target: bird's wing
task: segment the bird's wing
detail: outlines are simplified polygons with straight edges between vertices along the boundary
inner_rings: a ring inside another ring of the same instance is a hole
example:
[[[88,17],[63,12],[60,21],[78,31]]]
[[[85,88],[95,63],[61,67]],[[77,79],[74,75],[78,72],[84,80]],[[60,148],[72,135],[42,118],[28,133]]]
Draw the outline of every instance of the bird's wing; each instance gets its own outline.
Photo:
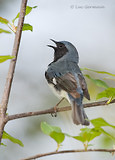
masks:
[[[74,76],[69,72],[65,74],[61,74],[60,72],[55,72],[53,69],[52,71],[50,67],[45,73],[45,76],[48,82],[49,83],[53,84],[55,88],[55,89],[60,90],[64,90],[68,93],[70,94],[75,98],[79,98],[80,96],[80,95],[77,91],[77,82]]]
[[[90,100],[90,96],[88,91],[87,86],[85,79],[82,74],[78,74],[79,79],[81,87],[83,91],[85,98],[88,98],[86,99]]]
[[[56,85],[57,89],[58,87],[64,90],[70,94],[75,98],[79,98],[80,96],[80,95],[77,91],[77,82],[74,76],[69,72],[63,75],[58,77],[59,76],[55,77]]]
[[[53,66],[53,70],[51,66],[50,66],[45,74],[45,76],[48,82],[53,84],[56,89],[60,90],[62,89],[69,93],[75,98],[79,98],[80,96],[81,95],[77,92],[77,88],[79,88],[79,83],[80,85],[80,87],[83,91],[85,97],[89,100],[90,100],[90,97],[88,92],[87,85],[83,76],[77,64],[76,63],[72,63],[72,65],[69,61],[69,63],[66,62],[65,64],[63,61],[63,65],[61,62],[58,64],[58,68],[55,64],[55,66]],[[77,79],[72,73],[73,71],[77,73]],[[69,71],[65,74],[63,73],[63,69],[65,72],[65,69]],[[60,72],[58,71],[62,68],[62,70]],[[62,67],[60,66],[64,66]],[[80,82],[77,82],[78,81]]]

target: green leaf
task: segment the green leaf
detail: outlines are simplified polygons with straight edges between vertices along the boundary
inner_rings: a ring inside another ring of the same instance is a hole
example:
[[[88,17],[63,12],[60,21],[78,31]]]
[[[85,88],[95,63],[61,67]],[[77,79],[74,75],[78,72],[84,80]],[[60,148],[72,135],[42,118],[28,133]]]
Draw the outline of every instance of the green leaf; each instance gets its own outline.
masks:
[[[115,74],[110,73],[105,71],[99,71],[87,68],[81,68],[81,70],[86,70],[95,72],[101,74],[106,74],[111,76],[115,76]]]
[[[3,143],[0,144],[6,147],[7,146]]]
[[[0,56],[0,63],[1,63],[9,59],[15,58],[13,57],[15,56],[6,55],[4,56]]]
[[[103,129],[101,128],[99,128],[100,132],[107,136],[109,138],[113,141],[114,141],[115,144],[115,137],[114,137]]]
[[[41,122],[41,129],[44,134],[49,135],[50,135],[50,133],[54,131],[60,133],[62,133],[61,129],[58,127],[49,125],[49,124],[45,122]]]
[[[92,128],[89,134],[90,134],[88,141],[89,142],[98,136],[102,135],[101,134],[100,130],[96,129],[97,128]]]
[[[27,31],[28,30],[33,31],[33,27],[29,24],[24,24],[22,29],[23,31]]]
[[[104,126],[111,127],[114,129],[115,129],[115,126],[110,124],[111,123],[106,122],[103,118],[95,118],[97,119],[92,119],[91,122],[95,128],[96,129],[100,130],[98,131],[105,135],[113,141],[114,141],[115,144],[115,137],[113,136],[102,128],[100,127],[106,127]]]
[[[84,143],[85,142],[87,141],[83,138],[85,137],[79,136],[73,136],[73,138]]]
[[[107,77],[105,78],[104,79],[115,81],[115,79],[111,77]]]
[[[107,148],[108,149],[113,147],[113,141],[111,141],[111,138],[105,135],[102,137],[101,136],[100,146],[101,144],[102,148]]]
[[[28,6],[26,8],[26,15],[27,15],[32,11],[33,7],[34,9],[38,7],[36,6],[32,7]]]
[[[107,122],[102,118],[98,118],[90,120],[94,127],[98,128],[101,127],[107,126],[111,127],[115,129],[115,126],[110,124]]]
[[[22,147],[24,146],[22,142],[20,140],[13,137],[6,132],[4,130],[3,134],[2,139],[9,139],[10,141],[19,145]]]
[[[108,88],[106,89],[97,95],[96,99],[99,99],[104,97],[109,98],[111,98],[111,101],[114,97],[115,99],[115,88]]]
[[[9,22],[7,19],[0,17],[0,22],[4,24],[8,24]]]
[[[37,8],[37,6],[32,7],[28,6],[26,7],[26,11],[25,15],[27,15],[31,12],[33,8]],[[19,18],[20,13],[20,11],[17,15],[12,21],[14,23],[17,18]]]
[[[72,137],[84,143],[86,142],[90,142],[92,140],[96,137],[101,135],[101,132],[97,129],[93,128],[89,128],[85,127],[87,128],[82,128],[80,133],[79,136],[76,136]]]
[[[87,128],[82,128],[80,133],[79,136],[73,136],[73,138],[77,140],[82,142],[84,146],[84,147],[86,151],[88,147],[92,145],[90,144],[89,143],[89,142],[98,136],[100,136],[102,134],[99,129],[93,128],[89,128],[85,127]]]
[[[64,133],[65,136],[73,138],[74,137],[66,133]]]
[[[84,75],[93,82],[96,86],[101,87],[106,89],[110,87],[103,81],[99,79],[94,79],[89,76],[90,75]]]
[[[58,144],[60,144],[64,141],[65,137],[64,133],[61,133],[53,131],[53,132],[50,133],[50,137],[54,139]]]
[[[0,33],[6,33],[10,34],[11,32],[7,30],[5,30],[1,28],[0,29]]]
[[[44,134],[48,135],[56,141],[58,145],[59,144],[62,143],[64,141],[65,137],[64,133],[62,133],[61,129],[59,127],[53,126],[50,125],[45,122],[41,122],[41,129]]]

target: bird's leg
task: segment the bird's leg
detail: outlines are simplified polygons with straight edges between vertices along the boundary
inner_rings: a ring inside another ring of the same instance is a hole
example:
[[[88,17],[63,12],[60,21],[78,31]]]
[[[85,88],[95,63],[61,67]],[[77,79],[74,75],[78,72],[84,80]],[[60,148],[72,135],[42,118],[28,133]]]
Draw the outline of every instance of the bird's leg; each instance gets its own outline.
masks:
[[[52,117],[57,117],[57,108],[59,105],[65,98],[63,98],[52,108],[54,109],[54,113],[51,113]]]

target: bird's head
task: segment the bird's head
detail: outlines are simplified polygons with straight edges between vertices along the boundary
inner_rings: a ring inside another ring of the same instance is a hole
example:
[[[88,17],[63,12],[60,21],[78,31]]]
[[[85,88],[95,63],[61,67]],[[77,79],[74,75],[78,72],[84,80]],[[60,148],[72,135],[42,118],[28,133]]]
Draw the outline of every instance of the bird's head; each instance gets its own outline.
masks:
[[[75,47],[74,46],[74,45],[67,41],[59,41],[59,42],[52,39],[50,40],[53,41],[56,45],[57,46],[48,45],[48,47],[50,47],[54,49],[54,62],[56,62],[58,60],[63,58],[64,61],[64,59],[67,60],[73,61],[78,63],[79,59],[78,53]]]

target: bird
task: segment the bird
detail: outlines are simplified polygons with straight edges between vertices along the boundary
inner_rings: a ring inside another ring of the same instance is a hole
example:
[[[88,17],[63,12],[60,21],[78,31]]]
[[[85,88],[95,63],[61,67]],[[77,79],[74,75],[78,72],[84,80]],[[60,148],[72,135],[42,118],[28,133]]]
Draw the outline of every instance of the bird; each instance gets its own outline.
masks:
[[[52,39],[50,40],[55,43],[55,46],[49,45],[46,46],[50,47],[54,49],[54,57],[53,61],[49,64],[47,69],[45,72],[45,77],[50,87],[51,87],[58,97],[66,98],[70,104],[72,109],[72,115],[73,123],[77,125],[84,125],[88,126],[90,123],[88,118],[85,112],[83,105],[83,99],[84,97],[90,100],[90,96],[88,91],[86,82],[84,77],[78,65],[79,61],[79,57],[78,52],[74,45],[71,43],[67,41],[56,41]]]

